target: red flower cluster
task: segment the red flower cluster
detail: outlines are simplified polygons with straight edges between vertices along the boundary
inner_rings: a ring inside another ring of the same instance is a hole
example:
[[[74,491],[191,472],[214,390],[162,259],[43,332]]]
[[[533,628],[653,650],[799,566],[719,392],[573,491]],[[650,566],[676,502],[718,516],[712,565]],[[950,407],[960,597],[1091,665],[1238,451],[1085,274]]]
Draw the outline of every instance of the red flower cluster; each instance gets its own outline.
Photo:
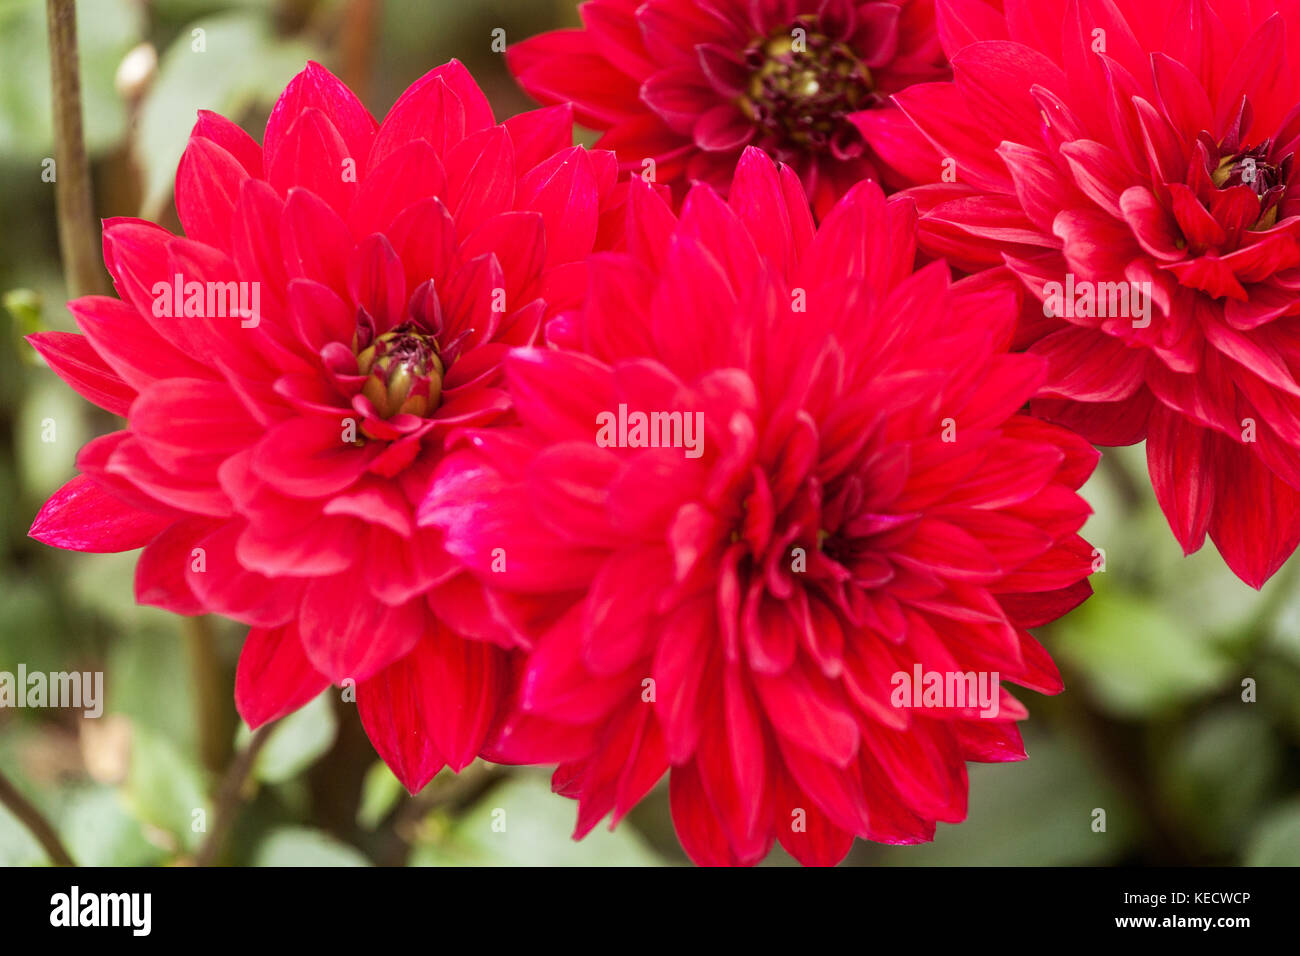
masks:
[[[524,40],[508,54],[522,87],[551,106],[497,123],[482,93],[455,61],[422,77],[378,124],[342,84],[313,64],[291,83],[272,113],[262,146],[215,114],[201,115],[176,177],[184,239],[135,219],[105,223],[104,255],[119,295],[70,304],[84,335],[38,333],[31,342],[71,387],[127,423],[81,450],[78,475],[44,506],[31,534],[60,548],[141,552],[136,597],[182,614],[221,613],[250,625],[234,693],[250,725],[281,717],[332,684],[356,683],[360,716],[378,751],[411,790],[474,759],[557,765],[554,789],[578,801],[578,834],[625,814],[666,774],[681,844],[698,863],[756,863],[778,842],[804,863],[837,863],[855,838],[913,844],[966,815],[966,762],[1022,759],[1016,722],[1027,714],[999,679],[1051,694],[1062,688],[1052,661],[1030,633],[1086,599],[1096,552],[1078,536],[1089,510],[1078,494],[1101,445],[1146,441],[1155,493],[1186,551],[1210,535],[1236,574],[1259,587],[1300,542],[1300,196],[1291,189],[1300,134],[1300,83],[1288,68],[1300,30],[1295,4],[1229,0],[593,0],[582,7],[585,27]],[[923,675],[977,678],[958,699],[898,693]],[[572,147],[572,114],[603,133],[598,151]]]
[[[579,121],[604,133],[597,145],[619,153],[623,169],[648,175],[652,159],[655,179],[673,185],[680,197],[691,180],[727,189],[742,149],[753,144],[799,172],[819,216],[858,180],[885,176],[893,186],[930,181],[940,161],[888,98],[910,84],[948,77],[935,25],[933,0],[590,0],[581,7],[585,28],[555,31],[526,40],[509,49],[509,64],[524,89],[543,103],[573,103]],[[892,171],[887,164],[900,155],[907,161]]]
[[[293,80],[271,113],[262,147],[219,115],[201,115],[177,172],[176,202],[186,239],[141,220],[109,220],[104,227],[104,258],[121,298],[87,297],[69,304],[84,335],[41,332],[30,339],[54,370],[85,398],[127,419],[126,428],[90,442],[77,457],[81,474],[52,496],[30,532],[45,543],[89,552],[143,548],[135,580],[137,600],[182,614],[221,613],[250,625],[235,688],[240,712],[253,727],[297,709],[331,683],[354,682],[361,717],[377,749],[407,786],[416,791],[445,763],[458,770],[476,757],[506,689],[506,652],[520,640],[505,607],[483,605],[436,533],[416,525],[415,510],[449,435],[459,427],[489,428],[509,411],[499,371],[510,347],[532,345],[549,314],[582,296],[586,257],[611,228],[616,172],[613,155],[573,148],[569,110],[551,107],[497,124],[484,96],[460,63],[432,70],[405,93],[380,125],[336,78],[314,63]]]
[[[948,34],[955,81],[914,86],[894,98],[958,170],[957,182],[920,187],[911,194],[921,206],[923,246],[971,269],[1006,265],[1048,306],[1029,315],[1019,341],[1049,362],[1049,378],[1034,411],[1106,446],[1145,442],[1155,494],[1185,552],[1200,548],[1208,532],[1232,570],[1251,586],[1260,587],[1294,551],[1300,539],[1300,200],[1293,155],[1300,141],[1300,80],[1288,65],[1300,59],[1300,9],[1291,3],[1216,0],[1041,0],[1005,4],[1006,15],[980,0],[940,0],[940,16],[954,25]],[[1148,308],[1135,316],[1134,295]]]
[[[936,821],[959,821],[967,808],[964,760],[1014,760],[1024,756],[1014,722],[1026,712],[1005,690],[982,717],[972,705],[914,712],[891,701],[895,673],[991,671],[1047,694],[1062,689],[1055,667],[1026,628],[1054,618],[1087,597],[1093,550],[1076,535],[1089,511],[1075,492],[1096,463],[1093,449],[1066,430],[1019,414],[1044,377],[1043,360],[1005,353],[1015,312],[1015,295],[969,281],[952,285],[943,262],[914,273],[915,211],[868,182],[849,192],[816,232],[797,178],[753,149],[741,160],[728,202],[703,185],[688,196],[679,222],[644,188],[629,202],[627,252],[598,257],[583,306],[557,320],[552,349],[518,350],[507,359],[507,378],[521,428],[464,432],[465,451],[445,457],[418,519],[445,531],[447,546],[495,592],[576,601],[541,637],[520,675],[514,715],[488,753],[505,762],[560,762],[554,787],[579,801],[579,835],[610,813],[619,819],[670,768],[673,815],[682,844],[699,863],[754,863],[777,841],[806,864],[841,860],[855,835],[894,844],[929,840]],[[622,422],[640,409],[681,425],[640,442]],[[592,441],[603,415],[612,432]]]

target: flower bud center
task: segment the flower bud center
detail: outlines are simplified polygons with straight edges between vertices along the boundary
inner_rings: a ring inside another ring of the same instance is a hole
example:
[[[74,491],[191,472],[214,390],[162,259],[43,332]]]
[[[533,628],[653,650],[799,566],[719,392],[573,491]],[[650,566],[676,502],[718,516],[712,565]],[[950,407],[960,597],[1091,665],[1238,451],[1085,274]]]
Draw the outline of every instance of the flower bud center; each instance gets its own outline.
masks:
[[[782,146],[803,151],[848,153],[852,155],[861,150],[861,137],[846,115],[870,107],[877,99],[871,73],[848,45],[818,32],[816,16],[799,17],[790,29],[753,43],[745,55],[751,71],[749,86],[739,103],[743,111]]]
[[[441,396],[444,367],[433,338],[416,330],[412,324],[406,323],[378,336],[357,354],[359,372],[367,377],[362,392],[373,404],[381,417],[388,418],[398,414],[409,414],[425,417],[437,409]]]
[[[1211,181],[1221,190],[1243,185],[1251,189],[1260,201],[1260,216],[1252,227],[1257,230],[1270,228],[1276,223],[1279,205],[1285,194],[1293,156],[1288,155],[1278,164],[1271,160],[1271,143],[1267,140],[1256,147],[1223,157],[1211,175]]]

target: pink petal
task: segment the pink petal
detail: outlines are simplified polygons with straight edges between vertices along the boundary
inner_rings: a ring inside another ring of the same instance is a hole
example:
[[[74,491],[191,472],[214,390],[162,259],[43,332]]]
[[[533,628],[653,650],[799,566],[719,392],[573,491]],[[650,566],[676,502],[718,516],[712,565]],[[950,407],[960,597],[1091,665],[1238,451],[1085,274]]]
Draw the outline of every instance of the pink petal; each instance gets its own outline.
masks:
[[[28,533],[30,537],[50,546],[83,552],[112,553],[133,550],[144,546],[172,523],[174,519],[137,510],[107,493],[87,475],[77,475],[54,493],[37,514]]]
[[[80,395],[100,407],[116,415],[125,416],[136,395],[136,390],[124,382],[93,348],[87,336],[61,332],[41,332],[29,335],[25,338],[57,374]]]
[[[308,703],[329,686],[328,680],[313,668],[304,653],[293,622],[277,628],[251,628],[241,650],[235,680],[235,703],[240,716],[253,729],[283,717]]]
[[[409,652],[425,632],[427,624],[422,602],[415,601],[393,608],[370,599],[364,591],[360,592],[349,574],[336,577],[312,578],[304,591],[298,626],[305,652],[315,667],[337,684],[350,678],[358,682],[364,681]]]

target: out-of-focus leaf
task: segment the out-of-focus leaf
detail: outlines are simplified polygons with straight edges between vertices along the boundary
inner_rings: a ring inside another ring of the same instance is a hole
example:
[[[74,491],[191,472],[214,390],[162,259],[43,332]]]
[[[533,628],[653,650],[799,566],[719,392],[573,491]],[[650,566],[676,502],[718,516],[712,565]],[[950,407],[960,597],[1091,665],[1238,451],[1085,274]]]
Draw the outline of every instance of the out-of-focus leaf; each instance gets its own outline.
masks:
[[[1141,717],[1222,687],[1231,670],[1231,661],[1191,625],[1174,619],[1166,607],[1095,582],[1098,594],[1061,620],[1047,646],[1053,655],[1085,677],[1087,692],[1107,711],[1123,717]]]
[[[1275,808],[1262,819],[1252,834],[1243,859],[1246,866],[1280,866],[1295,867],[1300,866],[1300,800],[1292,800]]]
[[[60,816],[60,831],[73,859],[81,866],[136,866],[153,864],[161,861],[163,854],[145,839],[139,823],[130,816],[117,791],[106,787],[95,787],[74,792]]]
[[[136,726],[146,726],[167,737],[180,750],[192,753],[197,743],[191,677],[185,644],[186,636],[180,632],[177,619],[157,609],[136,607],[132,602],[132,574],[135,554],[75,556],[74,589],[84,598],[94,594],[89,603],[101,611],[107,610],[120,630],[109,647],[105,670],[106,712],[128,715]],[[94,578],[94,566],[103,567],[103,579]]]
[[[1293,588],[1289,596],[1282,604],[1278,612],[1268,628],[1267,648],[1286,658],[1295,665],[1300,666],[1300,588]],[[1286,569],[1279,573],[1285,575]]]
[[[993,866],[1024,865],[1049,866],[1106,864],[1118,860],[1127,851],[1139,827],[1130,806],[1109,783],[1108,778],[1062,741],[1027,738],[1028,760],[1015,763],[969,765],[969,811],[966,821],[956,826],[940,824],[933,844],[904,847],[869,846],[872,860],[889,865],[957,866],[968,865]],[[1095,809],[1105,810],[1106,832],[1093,832]]]
[[[1253,663],[1243,673],[1243,677],[1248,677],[1255,681],[1256,703],[1252,706],[1258,706],[1296,742],[1300,743],[1300,697],[1294,690],[1300,686],[1300,664],[1276,657],[1271,657]]]
[[[253,865],[268,867],[309,867],[370,866],[370,862],[357,850],[336,840],[323,832],[302,827],[280,827],[268,834],[254,854]]]
[[[663,864],[625,822],[612,832],[600,826],[579,842],[571,839],[576,803],[554,796],[543,775],[523,774],[492,790],[480,802],[453,824],[443,838],[414,849],[410,865],[603,866],[650,866]]]
[[[1210,542],[1194,555],[1186,556],[1172,534],[1151,490],[1144,443],[1129,447],[1104,449],[1102,463],[1080,493],[1095,510],[1081,533],[1085,539],[1106,553],[1106,571],[1093,577],[1093,584],[1099,588],[1121,581],[1131,590],[1159,595],[1161,603],[1180,624],[1222,635],[1225,643],[1234,638],[1250,638],[1243,626],[1251,623],[1260,606],[1261,595],[1235,577]],[[1264,589],[1265,596],[1276,584],[1272,581]],[[1121,491],[1121,476],[1128,492]]]
[[[11,670],[20,662],[25,664],[30,672],[50,672],[64,669],[69,663],[69,657],[76,645],[71,641],[52,641],[50,636],[56,632],[57,616],[48,593],[40,589],[35,581],[0,578],[0,669]]]
[[[313,701],[279,722],[257,758],[253,772],[255,778],[269,784],[281,783],[298,775],[328,750],[333,743],[337,730],[337,721],[330,704],[330,694],[324,692]],[[237,739],[237,747],[246,746],[251,736],[248,726],[241,723]]]
[[[383,761],[376,761],[367,771],[363,783],[361,802],[357,814],[357,823],[367,829],[374,829],[384,819],[405,793],[404,787]]]
[[[81,554],[64,552],[60,556],[67,566],[68,585],[74,597],[106,619],[124,634],[148,630],[158,634],[179,635],[178,617],[160,609],[136,604],[134,596],[134,578],[139,552],[127,552],[115,554]]]
[[[20,335],[27,335],[41,330],[42,302],[40,294],[34,290],[25,288],[6,291],[1,300],[4,307],[15,323]]]
[[[36,839],[4,808],[0,806],[0,867],[23,867],[48,865],[49,861]]]
[[[1256,704],[1237,703],[1221,706],[1200,717],[1163,756],[1160,778],[1166,801],[1206,844],[1224,851],[1235,849],[1254,815],[1267,798],[1280,770],[1281,759],[1280,744]]]
[[[297,40],[276,40],[265,11],[237,11],[194,21],[185,27],[161,58],[158,75],[142,107],[135,152],[145,171],[144,212],[159,214],[173,186],[174,177],[198,109],[209,109],[237,119],[250,107],[270,105],[289,80],[314,55],[311,47]],[[202,30],[202,52],[194,49],[199,38],[193,31]]]
[[[210,807],[205,793],[200,769],[162,736],[149,728],[138,726],[133,729],[131,749],[131,765],[127,783],[127,792],[134,817],[173,835],[182,847],[192,850],[197,847],[212,824]],[[195,829],[196,819],[203,819],[204,829]],[[196,817],[196,810],[204,810],[203,817]]]
[[[56,490],[76,473],[75,464],[76,454],[88,438],[85,416],[85,402],[55,377],[49,375],[36,378],[31,384],[18,415],[16,445],[22,480],[31,493],[44,497]]]
[[[0,806],[0,867],[39,866],[48,865],[48,860],[42,847],[30,833],[5,807]]]
[[[41,0],[0,0],[0,86],[0,154],[32,161],[31,174],[34,182],[40,182],[41,169],[33,160],[53,156],[50,79],[45,3]],[[130,0],[81,0],[77,3],[79,68],[81,76],[84,133],[88,151],[95,154],[119,143],[125,128],[126,108],[114,89],[114,73],[125,54],[139,42],[143,28],[143,8]]]

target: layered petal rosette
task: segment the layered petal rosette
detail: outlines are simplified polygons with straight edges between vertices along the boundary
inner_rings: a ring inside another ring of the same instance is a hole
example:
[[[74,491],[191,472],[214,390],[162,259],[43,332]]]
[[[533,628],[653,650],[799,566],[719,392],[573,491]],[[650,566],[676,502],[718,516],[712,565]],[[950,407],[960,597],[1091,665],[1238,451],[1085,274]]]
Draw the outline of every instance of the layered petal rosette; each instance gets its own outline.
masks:
[[[1209,534],[1233,572],[1257,588],[1292,554],[1300,538],[1300,209],[1294,158],[1300,128],[1300,6],[1294,3],[1220,0],[1005,0],[1005,12],[979,0],[939,0],[937,11],[956,79],[902,90],[894,98],[956,168],[958,181],[920,188],[923,246],[971,269],[1006,265],[1040,298],[1021,330],[1019,341],[1048,362],[1048,380],[1033,410],[1106,446],[1145,442],[1155,495],[1184,551],[1196,551]]]
[[[680,198],[689,182],[700,180],[726,190],[742,148],[755,145],[798,171],[820,215],[861,178],[883,178],[891,185],[933,181],[938,176],[939,158],[889,102],[889,95],[912,84],[949,76],[936,31],[932,0],[592,0],[580,6],[584,28],[553,31],[518,43],[508,50],[508,64],[523,88],[542,103],[574,103],[579,121],[603,133],[597,145],[617,151],[624,169],[674,186]]]
[[[292,81],[271,113],[262,146],[220,115],[201,113],[177,173],[176,203],[185,238],[145,221],[116,219],[104,223],[104,257],[120,298],[89,296],[69,304],[83,334],[41,333],[31,343],[76,391],[127,421],[124,428],[88,443],[77,459],[81,473],[49,500],[30,532],[46,544],[86,551],[143,549],[135,577],[137,600],[182,614],[220,613],[250,625],[234,689],[241,714],[254,727],[296,709],[330,684],[354,683],[362,721],[380,754],[412,791],[445,764],[458,770],[475,757],[497,714],[507,675],[506,657],[531,609],[507,597],[487,605],[445,551],[439,531],[416,525],[415,507],[454,429],[490,429],[508,416],[509,397],[500,386],[503,354],[536,341],[544,320],[586,289],[584,259],[609,227],[617,171],[612,154],[573,148],[570,111],[556,106],[496,123],[487,100],[461,65],[453,61],[418,80],[379,124],[337,79],[313,63]]]
[[[1047,371],[1043,358],[1006,352],[1018,311],[1016,290],[971,280],[953,284],[941,261],[914,272],[916,212],[911,200],[888,200],[873,182],[852,189],[816,229],[797,174],[753,148],[745,152],[726,201],[706,185],[690,192],[678,220],[646,185],[632,183],[624,250],[595,256],[585,302],[548,325],[549,349],[516,349],[506,358],[506,377],[521,425],[502,429],[467,428],[440,468],[419,514],[492,595],[568,605],[517,669],[512,713],[486,752],[501,762],[556,762],[555,789],[578,800],[578,836],[610,814],[616,822],[669,772],[673,819],[686,852],[703,864],[753,864],[778,841],[804,863],[834,864],[857,836],[896,844],[929,840],[938,821],[960,822],[967,810],[966,762],[1024,758],[1016,723],[1027,711],[1003,688],[983,712],[969,699],[922,707],[898,691],[908,674],[995,676],[1050,694],[1061,690],[1059,673],[1027,628],[1052,620],[1087,597],[1094,552],[1077,534],[1089,511],[1075,492],[1095,465],[1096,451],[1065,429],[1021,413]]]

